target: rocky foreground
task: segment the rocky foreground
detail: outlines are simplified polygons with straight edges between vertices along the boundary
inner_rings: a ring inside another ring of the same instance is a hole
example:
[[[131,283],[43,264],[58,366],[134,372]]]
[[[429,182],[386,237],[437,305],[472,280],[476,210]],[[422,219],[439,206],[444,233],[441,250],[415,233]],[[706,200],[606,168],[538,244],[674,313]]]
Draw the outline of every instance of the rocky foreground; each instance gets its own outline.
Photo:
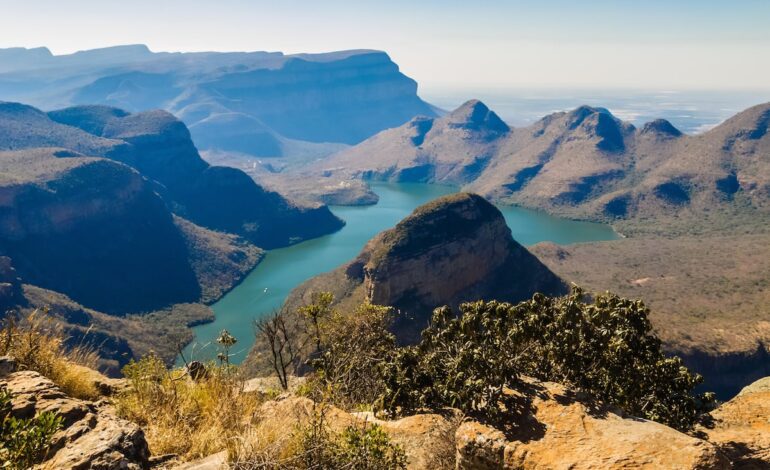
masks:
[[[323,407],[326,422],[332,431],[352,425],[378,425],[405,451],[409,469],[458,468],[463,469],[552,468],[558,469],[621,468],[727,469],[732,468],[770,468],[770,378],[765,378],[746,388],[737,396],[712,413],[713,423],[700,427],[693,437],[657,423],[629,416],[557,384],[524,379],[516,389],[508,391],[520,405],[508,422],[494,425],[473,420],[450,408],[440,414],[419,414],[394,421],[381,420],[368,413],[349,413],[333,407]],[[101,377],[93,371],[83,370],[84,374],[92,378],[106,396],[95,403],[66,396],[53,382],[34,371],[19,370],[15,360],[0,357],[0,386],[12,393],[12,416],[31,417],[45,411],[55,412],[63,418],[63,427],[54,435],[52,446],[45,460],[37,468],[73,469],[142,469],[146,468],[209,469],[229,468],[227,452],[221,452],[195,462],[178,462],[171,456],[151,456],[143,431],[139,426],[117,417],[108,396],[116,392],[124,383]],[[254,422],[254,435],[288,435],[311,418],[322,406],[306,398],[286,394],[272,400],[266,400],[255,417],[243,417]],[[261,388],[252,384],[240,393],[262,393]],[[277,439],[275,445],[290,441]]]

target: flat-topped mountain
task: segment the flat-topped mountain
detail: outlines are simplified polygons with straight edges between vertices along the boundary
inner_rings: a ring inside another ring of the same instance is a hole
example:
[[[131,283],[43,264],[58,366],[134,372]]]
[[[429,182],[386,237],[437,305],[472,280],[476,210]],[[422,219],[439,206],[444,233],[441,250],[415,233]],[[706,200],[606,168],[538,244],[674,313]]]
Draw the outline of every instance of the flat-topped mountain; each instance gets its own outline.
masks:
[[[443,305],[458,306],[461,302],[492,298],[504,301],[516,301],[531,297],[535,293],[558,294],[566,291],[565,284],[525,248],[515,241],[499,210],[483,198],[474,194],[461,193],[437,199],[418,208],[394,227],[379,234],[369,241],[355,260],[329,273],[317,277],[295,289],[287,301],[287,306],[296,306],[309,299],[312,292],[331,291],[340,303],[365,301],[394,307],[403,313],[395,325],[398,336],[405,341],[414,340],[425,325],[433,309]]]
[[[294,140],[316,143],[331,142],[355,144],[382,130],[400,125],[419,114],[435,116],[434,108],[417,97],[417,83],[400,72],[398,67],[384,52],[369,50],[342,51],[322,54],[242,53],[153,53],[143,44],[100,49],[56,56],[46,49],[0,49],[0,100],[20,101],[46,107],[85,104],[103,104],[134,112],[161,108],[178,115],[190,128],[196,142],[201,148],[263,156],[281,156],[292,152]]]
[[[770,117],[770,103],[746,110],[706,133],[692,136],[684,135],[666,120],[655,120],[639,129],[615,117],[606,109],[583,106],[569,112],[554,113],[525,128],[509,128],[481,102],[470,101],[442,118],[419,117],[397,128],[385,131],[355,146],[328,157],[310,167],[310,172],[328,177],[399,181],[415,181],[454,184],[504,203],[518,204],[572,217],[614,221],[690,217],[714,209],[718,211],[767,214],[770,174],[766,156],[770,147],[767,128]],[[645,230],[636,223],[633,230]]]
[[[158,110],[132,114],[119,109],[99,106],[72,107],[47,114],[28,106],[12,103],[0,103],[0,149],[13,150],[43,147],[58,147],[62,149],[55,155],[65,157],[78,154],[105,157],[131,166],[157,184],[156,189],[177,214],[208,228],[237,234],[264,248],[282,246],[331,232],[344,224],[325,207],[299,207],[276,193],[265,190],[244,173],[232,168],[211,166],[201,158],[185,125],[167,112]]]

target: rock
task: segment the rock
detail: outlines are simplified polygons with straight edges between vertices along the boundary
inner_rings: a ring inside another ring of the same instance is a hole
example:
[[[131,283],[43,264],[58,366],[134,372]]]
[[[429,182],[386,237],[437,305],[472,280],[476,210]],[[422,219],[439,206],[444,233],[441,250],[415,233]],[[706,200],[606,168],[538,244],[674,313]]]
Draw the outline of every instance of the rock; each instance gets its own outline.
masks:
[[[220,470],[229,468],[227,461],[227,451],[223,451],[204,458],[171,467],[171,470]]]
[[[0,356],[0,378],[4,377],[9,374],[16,371],[18,367],[17,363],[12,357],[8,356]]]
[[[536,292],[555,295],[567,292],[565,284],[525,248],[514,240],[502,214],[496,207],[480,196],[468,193],[459,193],[437,199],[418,208],[394,228],[383,232],[370,240],[355,260],[343,268],[348,280],[362,285],[365,298],[373,304],[391,306],[409,315],[398,316],[394,330],[401,341],[412,341],[426,325],[433,309],[443,305],[457,306],[462,302],[491,298],[513,302],[529,298]]]
[[[523,409],[521,417],[510,422],[505,432],[489,425],[474,421],[464,422],[456,432],[457,468],[478,470],[485,469],[570,469],[574,470],[599,468],[608,469],[630,468],[723,469],[730,468],[727,460],[717,447],[702,440],[686,435],[664,425],[642,419],[622,416],[615,411],[582,398],[560,385],[527,381],[520,390],[510,392]]]
[[[46,411],[54,412],[63,418],[63,428],[54,435],[48,458],[41,464],[41,468],[64,469],[142,469],[148,466],[149,451],[143,432],[138,426],[117,417],[110,407],[72,398],[63,393],[53,382],[34,371],[19,371],[0,378],[0,386],[7,388],[12,394],[12,415],[18,418],[29,418]]]
[[[744,388],[737,396],[725,403],[712,413],[713,420],[713,429],[700,429],[707,434],[708,440],[722,449],[732,462],[734,469],[770,469],[770,377],[766,377]]]
[[[189,376],[195,381],[208,377],[208,372],[205,365],[199,361],[193,361],[186,365],[186,370]]]

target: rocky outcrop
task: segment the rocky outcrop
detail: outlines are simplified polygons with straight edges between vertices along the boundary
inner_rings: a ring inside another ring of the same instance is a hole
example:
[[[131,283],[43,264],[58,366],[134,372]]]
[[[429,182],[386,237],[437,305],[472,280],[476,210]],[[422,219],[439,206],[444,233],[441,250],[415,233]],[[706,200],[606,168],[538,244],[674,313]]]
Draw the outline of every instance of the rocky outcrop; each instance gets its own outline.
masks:
[[[734,398],[723,404],[712,413],[713,424],[701,430],[708,436],[708,440],[720,447],[732,462],[734,469],[770,469],[770,377],[766,377],[746,387]]]
[[[128,469],[140,470],[148,467],[149,451],[142,430],[136,425],[117,417],[106,404],[87,402],[69,397],[48,379],[33,371],[18,371],[0,377],[0,387],[7,388],[12,394],[12,406],[11,415],[20,418],[29,418],[46,411],[55,413],[63,419],[63,426],[53,437],[51,448],[43,463],[39,467],[43,469]]]
[[[491,298],[512,302],[527,298],[536,292],[556,294],[566,291],[563,282],[512,238],[511,232],[499,210],[478,195],[462,193],[438,199],[418,208],[394,228],[381,233],[369,241],[354,261],[327,276],[332,290],[351,289],[351,284],[362,290],[365,299],[375,304],[393,306],[405,314],[396,321],[395,329],[403,341],[415,340],[426,323],[433,308],[443,305],[457,306],[460,302]],[[290,299],[309,294],[315,283],[311,282],[295,290]],[[343,292],[337,292],[338,302],[347,295]]]
[[[457,468],[478,470],[507,469],[624,469],[629,468],[730,469],[729,462],[716,446],[654,422],[624,416],[613,410],[595,403],[557,384],[528,381],[519,389],[508,391],[522,404],[523,414],[510,420],[504,431],[472,420],[464,423],[456,431]]]

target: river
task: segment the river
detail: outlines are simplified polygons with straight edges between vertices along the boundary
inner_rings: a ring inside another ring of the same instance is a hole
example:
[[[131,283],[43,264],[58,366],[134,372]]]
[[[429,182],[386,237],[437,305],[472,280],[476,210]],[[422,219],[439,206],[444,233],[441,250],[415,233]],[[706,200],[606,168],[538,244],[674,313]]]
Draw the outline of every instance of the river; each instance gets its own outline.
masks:
[[[269,251],[263,260],[241,283],[212,306],[216,317],[215,322],[194,327],[196,338],[185,350],[186,359],[208,360],[216,356],[216,345],[211,343],[222,329],[227,329],[239,340],[232,352],[231,362],[238,363],[244,359],[254,341],[253,320],[280,307],[292,289],[313,276],[333,269],[355,257],[369,239],[381,231],[392,227],[419,206],[433,199],[457,191],[454,187],[424,184],[399,184],[382,183],[371,185],[380,198],[378,204],[371,206],[333,206],[331,211],[347,222],[344,228],[332,234],[288,247]],[[515,239],[524,245],[531,245],[543,241],[565,244],[616,239],[618,235],[608,225],[563,219],[540,212],[516,207],[500,206]]]

